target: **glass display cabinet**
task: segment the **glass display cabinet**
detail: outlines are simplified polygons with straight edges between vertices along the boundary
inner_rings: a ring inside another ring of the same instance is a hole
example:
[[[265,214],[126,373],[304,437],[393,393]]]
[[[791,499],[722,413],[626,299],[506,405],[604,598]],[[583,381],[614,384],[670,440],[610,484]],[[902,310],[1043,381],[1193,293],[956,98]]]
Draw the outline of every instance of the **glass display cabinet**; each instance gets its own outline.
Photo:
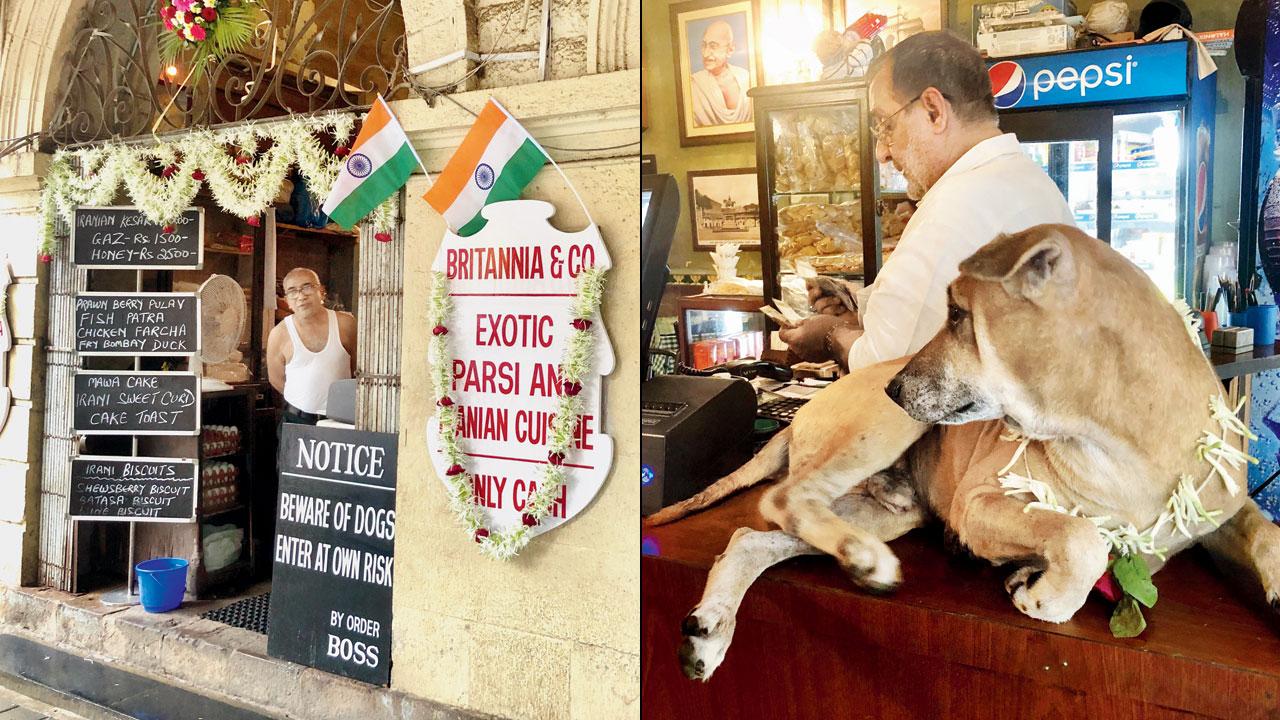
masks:
[[[751,90],[756,121],[757,168],[759,181],[762,265],[766,299],[779,298],[801,307],[807,305],[803,279],[797,272],[807,263],[815,272],[865,284],[872,282],[883,260],[877,215],[878,174],[868,122],[866,85],[860,79],[764,87]]]

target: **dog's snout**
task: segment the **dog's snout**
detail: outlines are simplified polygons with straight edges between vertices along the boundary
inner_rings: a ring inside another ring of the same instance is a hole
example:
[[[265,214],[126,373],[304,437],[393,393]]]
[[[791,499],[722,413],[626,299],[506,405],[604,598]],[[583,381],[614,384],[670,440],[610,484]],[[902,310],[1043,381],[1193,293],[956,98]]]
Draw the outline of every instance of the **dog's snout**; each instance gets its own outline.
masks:
[[[885,391],[889,398],[897,405],[902,406],[901,397],[903,384],[899,376],[895,376],[887,385]]]

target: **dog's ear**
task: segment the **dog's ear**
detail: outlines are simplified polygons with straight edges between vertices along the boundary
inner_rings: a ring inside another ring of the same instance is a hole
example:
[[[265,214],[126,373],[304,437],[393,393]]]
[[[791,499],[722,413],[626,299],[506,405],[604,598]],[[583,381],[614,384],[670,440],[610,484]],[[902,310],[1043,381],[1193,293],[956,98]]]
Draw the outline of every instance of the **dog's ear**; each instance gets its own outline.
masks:
[[[1001,282],[1008,292],[1033,300],[1043,297],[1047,288],[1052,285],[1065,286],[1075,285],[1076,270],[1070,242],[1059,228],[1052,226],[1038,226],[1019,233],[1000,236],[977,251],[960,265],[961,272],[980,280]]]

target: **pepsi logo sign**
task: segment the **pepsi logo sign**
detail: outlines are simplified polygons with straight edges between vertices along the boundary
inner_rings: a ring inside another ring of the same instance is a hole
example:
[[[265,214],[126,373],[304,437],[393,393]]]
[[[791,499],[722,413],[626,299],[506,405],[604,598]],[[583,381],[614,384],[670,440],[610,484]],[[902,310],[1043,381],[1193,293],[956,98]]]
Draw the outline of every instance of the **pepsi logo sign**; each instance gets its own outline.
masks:
[[[1003,61],[990,66],[989,73],[994,103],[997,110],[1009,109],[1017,105],[1024,95],[1026,86],[1026,77],[1022,67],[1015,61]]]

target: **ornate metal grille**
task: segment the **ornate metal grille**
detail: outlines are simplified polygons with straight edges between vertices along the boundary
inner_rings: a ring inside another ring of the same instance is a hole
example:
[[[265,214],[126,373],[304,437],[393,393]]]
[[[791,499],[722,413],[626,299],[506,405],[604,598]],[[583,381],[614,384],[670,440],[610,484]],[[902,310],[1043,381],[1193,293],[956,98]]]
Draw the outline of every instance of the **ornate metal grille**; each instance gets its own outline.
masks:
[[[157,33],[162,32],[154,0],[90,0],[82,28],[77,33],[48,135],[57,146],[147,134],[160,116],[158,131],[368,105],[379,91],[388,99],[404,97],[408,92],[404,71],[407,60],[404,24],[398,0],[259,0],[263,18],[247,46],[189,75],[188,67],[163,68],[157,49]]]

